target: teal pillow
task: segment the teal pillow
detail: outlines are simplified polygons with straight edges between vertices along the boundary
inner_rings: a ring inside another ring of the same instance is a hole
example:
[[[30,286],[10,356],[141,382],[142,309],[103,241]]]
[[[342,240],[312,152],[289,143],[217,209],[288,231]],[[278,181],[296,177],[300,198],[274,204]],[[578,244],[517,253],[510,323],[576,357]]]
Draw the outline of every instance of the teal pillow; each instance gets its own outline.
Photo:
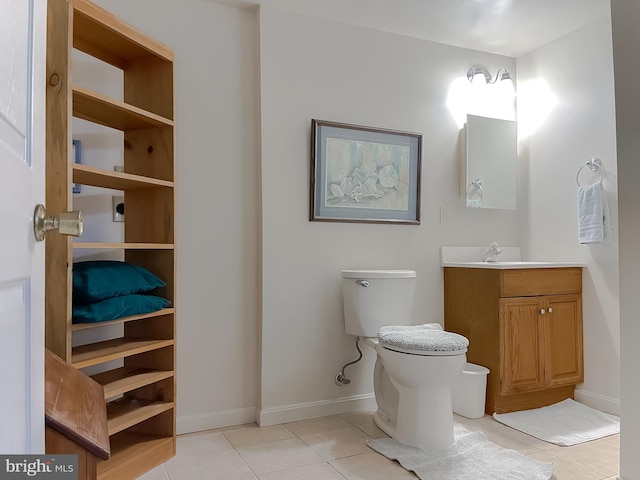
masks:
[[[157,296],[136,294],[114,297],[87,305],[73,305],[72,321],[74,324],[79,323],[99,322],[103,321],[114,320],[123,317],[154,312],[170,306],[171,302],[168,300]]]
[[[138,293],[149,292],[157,288],[166,286],[165,282],[147,270],[139,266],[120,261],[101,260],[74,263],[73,270],[73,304],[87,304],[113,297]]]

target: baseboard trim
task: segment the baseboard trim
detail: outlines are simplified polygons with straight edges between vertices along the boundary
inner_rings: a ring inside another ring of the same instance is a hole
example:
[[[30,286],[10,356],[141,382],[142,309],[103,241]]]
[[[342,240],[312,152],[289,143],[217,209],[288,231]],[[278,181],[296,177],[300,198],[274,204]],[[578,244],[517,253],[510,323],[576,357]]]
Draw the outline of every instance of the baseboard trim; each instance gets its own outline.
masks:
[[[184,434],[242,424],[253,423],[256,421],[256,407],[246,407],[235,409],[191,415],[181,416],[177,416],[176,423],[177,434]]]
[[[375,397],[373,393],[347,397],[343,397],[336,399],[294,404],[261,409],[259,413],[257,421],[260,426],[267,426],[302,420],[324,416],[347,413],[354,411],[370,409],[375,409],[377,405],[375,401]]]
[[[613,415],[620,416],[620,400],[602,395],[582,389],[577,388],[574,393],[575,400],[590,407]]]

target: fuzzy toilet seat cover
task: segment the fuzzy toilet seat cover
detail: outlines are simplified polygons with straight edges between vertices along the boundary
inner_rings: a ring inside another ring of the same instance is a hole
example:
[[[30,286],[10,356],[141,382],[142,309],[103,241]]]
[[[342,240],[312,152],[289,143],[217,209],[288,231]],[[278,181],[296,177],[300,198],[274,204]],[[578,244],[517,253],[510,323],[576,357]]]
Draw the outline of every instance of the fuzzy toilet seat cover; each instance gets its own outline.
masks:
[[[381,346],[391,349],[408,353],[427,354],[451,354],[455,352],[459,353],[466,352],[469,342],[467,338],[461,335],[451,332],[440,330],[428,325],[418,325],[416,326],[388,326],[382,327],[378,333],[378,339]]]

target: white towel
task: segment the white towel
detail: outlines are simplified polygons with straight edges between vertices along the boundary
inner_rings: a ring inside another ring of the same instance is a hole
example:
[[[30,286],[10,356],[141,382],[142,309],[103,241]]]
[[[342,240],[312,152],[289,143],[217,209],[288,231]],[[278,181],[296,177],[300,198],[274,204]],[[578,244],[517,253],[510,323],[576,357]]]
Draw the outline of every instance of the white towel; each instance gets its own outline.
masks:
[[[415,472],[420,479],[429,480],[547,480],[553,476],[554,464],[544,463],[521,454],[513,450],[509,450],[488,441],[483,432],[470,432],[457,423],[454,427],[455,443],[446,448],[428,451],[404,445],[392,438],[384,438],[373,440],[368,440],[367,444],[373,449],[390,459],[398,461],[404,469]]]
[[[610,215],[605,191],[601,182],[595,184],[578,187],[578,196],[577,200],[578,214],[578,238],[580,244],[588,244],[601,243],[610,240],[611,232]]]

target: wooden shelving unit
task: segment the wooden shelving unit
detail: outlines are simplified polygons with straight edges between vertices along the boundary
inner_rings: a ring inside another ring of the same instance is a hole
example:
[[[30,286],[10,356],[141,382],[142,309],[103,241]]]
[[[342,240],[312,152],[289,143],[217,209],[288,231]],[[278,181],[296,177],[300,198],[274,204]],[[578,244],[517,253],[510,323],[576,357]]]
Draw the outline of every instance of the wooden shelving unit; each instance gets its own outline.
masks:
[[[109,399],[137,389],[144,386],[152,384],[171,377],[174,373],[170,371],[157,370],[123,367],[92,376],[93,379],[103,386],[105,399]]]
[[[173,122],[167,119],[123,102],[117,101],[93,91],[79,87],[73,87],[73,115],[88,121],[124,131],[165,126],[173,126]]]
[[[108,172],[91,166],[79,164],[72,164],[73,178],[73,182],[88,185],[119,190],[132,190],[161,187],[173,188],[173,182],[164,181],[146,177],[117,172]]]
[[[49,236],[46,247],[46,347],[78,369],[108,364],[92,378],[103,386],[111,448],[111,459],[98,463],[98,479],[103,480],[123,480],[135,478],[175,455],[175,332],[176,310],[174,305],[156,312],[92,324],[72,324],[72,268],[75,250],[123,250],[125,260],[148,269],[168,284],[156,294],[175,302],[174,190],[173,51],[87,0],[48,0],[47,105],[47,213],[53,215],[73,209],[72,183],[124,192],[126,211],[123,242],[109,243],[72,241],[69,237]],[[124,158],[115,163],[124,164],[124,173],[71,162],[72,116],[124,132]],[[123,71],[123,102],[72,83],[71,55],[74,48]],[[114,325],[122,330],[122,336],[73,347],[73,336],[80,333],[100,338],[100,333]]]

